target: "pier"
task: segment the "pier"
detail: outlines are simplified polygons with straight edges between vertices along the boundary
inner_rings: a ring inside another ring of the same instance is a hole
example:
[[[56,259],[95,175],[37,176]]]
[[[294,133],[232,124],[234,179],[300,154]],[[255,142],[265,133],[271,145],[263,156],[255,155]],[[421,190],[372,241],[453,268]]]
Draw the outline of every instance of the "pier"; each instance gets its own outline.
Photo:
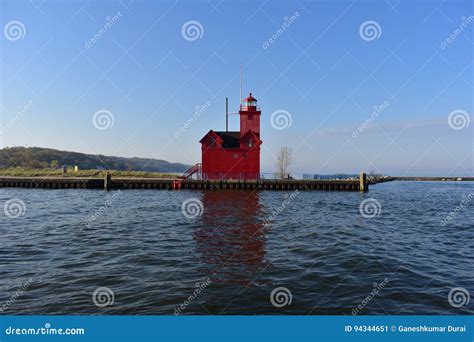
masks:
[[[249,180],[234,180],[230,179],[220,180],[206,180],[184,179],[176,178],[172,179],[150,178],[115,178],[109,174],[102,178],[46,177],[0,177],[0,188],[12,187],[17,188],[65,189],[98,189],[111,190],[122,189],[120,190],[135,189],[178,190],[182,189],[197,190],[263,190],[286,191],[302,190],[343,191],[368,191],[369,185],[373,182],[368,182],[365,174],[361,174],[360,179],[354,180],[303,180],[285,179],[271,180],[267,179]]]

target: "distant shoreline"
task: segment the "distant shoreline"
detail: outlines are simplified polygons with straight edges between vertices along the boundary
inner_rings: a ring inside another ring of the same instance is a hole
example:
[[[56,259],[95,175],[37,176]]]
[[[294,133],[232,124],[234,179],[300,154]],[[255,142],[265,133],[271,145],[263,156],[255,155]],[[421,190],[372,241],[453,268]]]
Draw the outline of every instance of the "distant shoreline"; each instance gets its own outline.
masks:
[[[434,177],[414,176],[400,176],[402,177],[396,176],[392,176],[393,180],[406,181],[474,181],[474,177]]]
[[[63,169],[45,169],[23,168],[0,168],[0,177],[14,177],[41,178],[55,178],[59,177],[63,178],[103,178],[108,171],[113,177],[126,178],[170,179],[178,179],[181,173],[177,172],[175,173],[169,172],[165,173],[155,172],[131,171],[107,170],[98,170],[94,169],[73,171],[75,170],[68,169],[67,173],[63,173]],[[369,175],[369,183],[379,183],[383,180],[386,181],[467,181],[474,181],[474,177],[467,177],[451,176],[445,177],[435,176],[394,176],[378,177],[375,182],[371,181]],[[295,180],[305,180],[303,179],[295,178]],[[335,178],[327,180],[337,180]]]
[[[34,178],[104,178],[107,172],[116,177],[147,178],[153,178],[157,179],[168,178],[175,178],[182,173],[174,172],[169,172],[165,173],[157,172],[131,171],[107,170],[87,169],[89,170],[75,170],[68,168],[65,174],[62,169],[46,169],[24,168],[0,168],[0,177],[14,177],[21,178],[21,177]]]

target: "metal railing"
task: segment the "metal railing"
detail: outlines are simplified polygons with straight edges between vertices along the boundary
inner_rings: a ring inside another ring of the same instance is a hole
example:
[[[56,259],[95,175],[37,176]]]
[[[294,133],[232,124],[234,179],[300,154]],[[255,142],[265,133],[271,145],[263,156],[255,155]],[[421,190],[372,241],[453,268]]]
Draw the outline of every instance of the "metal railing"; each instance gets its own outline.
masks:
[[[260,111],[260,106],[247,106],[241,105],[240,108],[241,111],[248,111],[249,109],[253,111],[255,110],[256,111]]]
[[[207,180],[242,180],[259,179],[259,174],[257,173],[233,173],[212,172],[210,173],[205,173],[202,175],[202,179]]]
[[[201,179],[202,177],[202,164],[198,163],[188,169],[184,172],[182,178],[187,179],[193,176],[194,175],[196,175],[196,179]]]
[[[354,174],[332,174],[328,175],[314,174],[303,174],[303,179],[305,179],[310,180],[308,179],[317,180],[337,180],[354,179],[358,179],[360,175]]]

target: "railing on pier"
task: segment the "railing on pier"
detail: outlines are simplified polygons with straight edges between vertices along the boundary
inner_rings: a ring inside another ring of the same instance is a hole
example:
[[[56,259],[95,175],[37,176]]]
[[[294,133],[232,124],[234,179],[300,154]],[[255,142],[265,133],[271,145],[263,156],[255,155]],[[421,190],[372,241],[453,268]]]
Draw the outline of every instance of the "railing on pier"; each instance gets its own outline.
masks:
[[[213,172],[209,173],[210,172],[202,174],[202,179],[207,180],[256,180],[260,178],[258,173],[252,173],[230,172],[225,173],[221,172]]]
[[[315,174],[303,174],[303,179],[306,180],[347,180],[345,179],[351,180],[355,180],[359,179],[359,175],[355,174],[331,174],[327,175]]]
[[[190,178],[194,175],[196,175],[196,179],[202,179],[202,164],[198,163],[188,169],[182,174],[184,175],[178,178],[181,178],[186,179]]]

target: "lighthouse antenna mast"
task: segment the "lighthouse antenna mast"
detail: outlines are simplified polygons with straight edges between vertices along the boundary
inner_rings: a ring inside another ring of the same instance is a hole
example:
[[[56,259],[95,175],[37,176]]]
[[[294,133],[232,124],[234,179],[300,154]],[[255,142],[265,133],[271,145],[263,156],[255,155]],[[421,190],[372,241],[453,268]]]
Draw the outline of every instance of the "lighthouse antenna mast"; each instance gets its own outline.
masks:
[[[240,107],[242,107],[242,62],[240,65]]]
[[[228,132],[228,114],[229,116],[228,109],[228,97],[226,97],[226,132]]]

